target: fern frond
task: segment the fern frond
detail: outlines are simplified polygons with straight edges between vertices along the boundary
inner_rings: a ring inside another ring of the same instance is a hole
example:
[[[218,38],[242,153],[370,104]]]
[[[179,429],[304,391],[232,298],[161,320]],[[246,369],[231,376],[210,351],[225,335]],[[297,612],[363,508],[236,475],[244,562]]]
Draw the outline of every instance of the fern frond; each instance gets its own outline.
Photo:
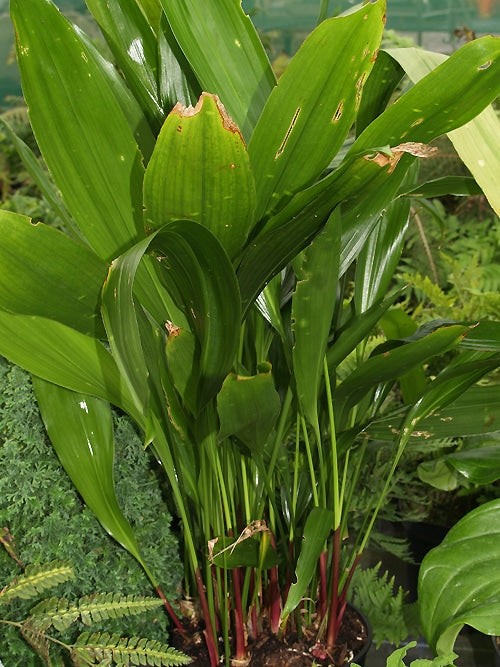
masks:
[[[99,633],[82,633],[78,638],[71,652],[72,661],[76,667],[87,665],[115,665],[123,667],[130,666],[149,665],[159,667],[167,667],[187,664],[191,663],[191,658],[172,648],[158,641],[141,638],[122,638],[119,634]]]
[[[49,641],[42,628],[36,627],[31,621],[31,619],[27,619],[23,624],[21,628],[21,634],[25,640],[43,660],[48,665],[50,665],[49,652]]]
[[[0,592],[0,603],[5,603],[16,597],[24,599],[29,599],[36,596],[45,590],[74,577],[72,566],[68,563],[57,560],[47,564],[35,565],[27,566],[24,573],[18,576]]]
[[[33,608],[30,613],[34,624],[45,629],[54,626],[58,631],[62,631],[66,629],[79,618],[80,614],[79,610],[77,606],[68,602],[68,600],[61,598],[61,599],[53,597],[42,601]]]
[[[139,614],[163,605],[162,599],[154,597],[144,597],[132,595],[126,596],[110,593],[87,596],[81,598],[78,605],[78,609],[82,622],[87,625],[109,619]]]

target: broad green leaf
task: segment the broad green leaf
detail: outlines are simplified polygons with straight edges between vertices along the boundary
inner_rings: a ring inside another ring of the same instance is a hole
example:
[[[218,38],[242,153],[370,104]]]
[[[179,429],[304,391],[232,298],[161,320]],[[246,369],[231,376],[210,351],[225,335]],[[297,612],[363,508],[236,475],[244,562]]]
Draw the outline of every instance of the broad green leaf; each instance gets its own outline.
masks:
[[[335,393],[337,405],[349,408],[356,404],[371,388],[382,382],[396,379],[435,355],[440,354],[456,346],[461,339],[468,331],[468,327],[457,325],[440,328],[421,339],[395,348],[385,352],[371,357],[348,376],[337,388]]]
[[[440,545],[429,552],[422,562],[419,575],[418,596],[420,615],[424,634],[430,646],[440,655],[452,651],[457,635],[465,623],[482,632],[493,635],[500,635],[500,499],[482,505],[465,516],[450,530]]]
[[[471,387],[448,405],[420,420],[416,431],[412,432],[409,443],[432,440],[441,440],[453,437],[485,436],[498,432],[500,428],[500,387],[495,385]],[[393,441],[401,418],[394,414],[374,422],[366,429],[373,439]]]
[[[451,364],[440,373],[435,379],[430,382],[422,396],[412,407],[407,414],[402,434],[409,436],[416,430],[422,419],[450,404],[486,374],[500,365],[500,356],[488,358],[486,354],[486,358],[476,358],[470,362],[464,355],[464,361],[460,357],[457,362]],[[448,328],[454,329],[459,327],[453,326]]]
[[[152,239],[150,237],[141,241],[119,257],[112,264],[102,291],[102,306],[101,311],[107,334],[108,341],[112,352],[122,376],[126,382],[130,393],[133,397],[137,410],[145,416],[147,412],[149,397],[148,371],[144,358],[137,319],[133,294],[134,281],[137,268]]]
[[[150,123],[156,134],[162,123],[164,114],[159,102],[157,81],[158,73],[158,46],[155,32],[136,2],[120,2],[116,0],[87,0],[87,6],[100,27],[113,54],[116,63],[122,72],[131,90],[148,117]]]
[[[239,2],[232,0],[212,0],[200,4],[199,0],[179,0],[173,3],[168,0],[161,0],[165,14],[179,45],[194,71],[203,90],[218,95],[230,115],[241,130],[247,142],[275,82],[275,78],[259,37],[251,21],[244,13]]]
[[[170,371],[174,385],[182,400],[191,413],[196,414],[197,410],[197,403],[198,387],[200,379],[199,356],[199,349],[196,344],[196,339],[194,335],[191,331],[176,326],[172,323],[168,324],[169,332],[168,338],[166,344],[166,355],[168,362],[168,367]]]
[[[469,196],[482,194],[482,190],[473,178],[462,176],[447,176],[432,180],[411,188],[404,187],[402,194],[413,197],[433,198],[451,194],[457,196]]]
[[[332,529],[334,517],[332,510],[316,507],[311,510],[304,527],[303,540],[299,557],[297,563],[295,574],[296,581],[291,586],[281,616],[281,625],[285,622],[292,611],[298,606],[305,595],[312,578],[317,569],[319,557],[325,546],[325,542]]]
[[[376,303],[363,313],[352,317],[345,324],[336,334],[336,337],[333,343],[329,345],[327,352],[327,363],[333,377],[335,369],[356,347],[370,332],[380,319],[402,294],[404,290],[397,290],[381,301]]]
[[[140,259],[149,248],[158,263],[160,277],[175,303],[184,313],[199,344],[199,365],[195,404],[198,410],[219,390],[224,378],[230,370],[238,347],[240,328],[240,303],[235,275],[228,258],[222,247],[211,233],[198,223],[187,220],[179,220],[166,225],[139,243],[115,261],[110,270],[108,281],[103,292],[103,315],[112,347],[119,360],[119,365],[127,378],[130,387],[136,383],[136,400],[144,405],[142,397],[146,394],[146,369],[142,355],[140,338],[133,299],[133,288],[135,275]]]
[[[47,432],[64,468],[83,499],[105,529],[109,533],[136,558],[153,581],[152,576],[142,558],[132,529],[119,506],[115,493],[113,478],[114,450],[114,440],[111,410],[108,403],[92,396],[71,391],[35,377],[33,383],[39,407]]]
[[[394,148],[402,142],[421,142],[425,144],[441,134],[457,129],[477,116],[500,93],[500,39],[488,36],[470,42],[459,49],[447,59],[421,79],[393,105],[387,109],[367,127],[350,149],[353,154],[363,148],[367,149],[388,145]]]
[[[363,92],[356,120],[356,134],[358,135],[374,120],[383,112],[389,103],[394,91],[404,75],[404,70],[396,61],[383,51],[379,51],[374,65],[363,88]]]
[[[393,201],[384,213],[379,222],[368,238],[357,258],[354,285],[354,298],[357,312],[363,313],[387,293],[400,259],[409,222],[410,201],[400,198]]]
[[[265,557],[263,562],[261,562],[260,555],[260,542],[252,537],[241,539],[223,536],[217,538],[213,546],[212,556],[210,559],[213,564],[224,569],[232,569],[240,567],[247,567],[267,569],[278,565],[278,560],[274,549],[267,549]]]
[[[249,153],[256,180],[257,196],[256,218],[260,219],[265,213],[281,207],[281,201],[314,182],[327,167],[342,145],[353,124],[361,99],[363,85],[373,65],[383,32],[385,8],[384,0],[362,6],[358,12],[324,21],[312,32],[292,59],[269,98],[256,126],[249,144]]]
[[[0,354],[39,377],[77,392],[88,394],[102,398],[121,408],[133,417],[141,424],[140,416],[136,413],[132,400],[121,377],[113,357],[97,339],[85,335],[61,323],[37,316],[17,315],[0,310]]]
[[[460,343],[460,347],[466,349],[496,352],[500,352],[500,322],[488,320],[484,320],[475,325],[464,340]]]
[[[280,400],[275,388],[270,364],[263,364],[258,374],[251,376],[246,376],[231,374],[225,379],[217,398],[217,410],[220,421],[219,440],[232,435],[237,437],[252,451],[261,451],[279,415],[280,407]]]
[[[300,275],[292,299],[292,328],[294,336],[292,355],[297,394],[303,413],[314,428],[318,423],[317,406],[320,382],[323,372],[323,363],[337,297],[337,288],[339,269],[340,243],[340,214],[336,209],[323,229],[304,252]]]
[[[143,235],[142,222],[142,186],[143,168],[137,145],[126,119],[98,64],[76,31],[51,2],[43,0],[12,0],[11,11],[17,35],[18,59],[23,87],[34,132],[46,163],[74,220],[89,243],[100,257],[110,259]]]
[[[167,113],[179,102],[185,106],[194,105],[202,92],[191,68],[175,39],[166,18],[162,12],[160,31],[158,35],[159,68],[158,83],[161,106]]]
[[[493,209],[500,215],[500,198],[498,186],[498,180],[500,176],[500,121],[493,107],[488,107],[476,118],[463,127],[456,129],[449,133],[449,137],[462,160],[467,166],[487,197]],[[412,81],[417,82],[447,59],[444,55],[418,49],[391,49],[387,52],[401,64]],[[486,52],[482,64],[478,65],[478,71],[494,70],[498,81],[499,57],[498,38],[489,38],[497,43],[496,52],[491,55]],[[498,95],[498,85],[494,96]]]
[[[108,270],[108,264],[97,257],[87,246],[73,240],[55,229],[42,224],[33,225],[27,217],[0,210],[0,307],[9,312],[27,315],[35,315],[58,321],[86,334],[102,337],[104,333],[99,313],[100,291]]]
[[[444,456],[446,462],[473,484],[491,484],[500,479],[500,445],[488,445],[465,450]]]
[[[417,470],[418,476],[421,481],[439,490],[448,492],[457,488],[458,484],[458,476],[446,463],[443,458],[425,461],[418,465]]]
[[[195,108],[176,105],[165,121],[160,134],[144,180],[144,199],[147,228],[155,229],[174,219],[190,219],[200,223],[214,234],[232,259],[240,253],[253,223],[253,214],[255,206],[255,188],[246,148],[238,128],[228,116],[217,97],[203,93]]]

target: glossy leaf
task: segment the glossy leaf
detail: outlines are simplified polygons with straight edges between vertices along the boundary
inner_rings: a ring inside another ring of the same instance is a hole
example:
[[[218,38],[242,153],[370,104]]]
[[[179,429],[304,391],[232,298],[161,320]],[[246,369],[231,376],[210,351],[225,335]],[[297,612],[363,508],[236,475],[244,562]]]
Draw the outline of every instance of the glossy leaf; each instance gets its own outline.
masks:
[[[260,566],[263,569],[268,569],[277,565],[277,559],[275,549],[268,549],[262,563],[260,557],[260,545],[259,541],[251,537],[238,541],[238,538],[222,536],[218,538],[213,547],[212,560],[213,564],[224,569],[232,569],[240,567],[250,567],[255,568]]]
[[[315,507],[311,511],[305,523],[303,535],[303,542],[297,564],[295,574],[296,581],[291,586],[281,616],[282,625],[294,609],[298,606],[305,595],[312,578],[317,569],[319,557],[325,546],[325,542],[332,529],[334,516],[333,511],[323,508]]]
[[[424,634],[430,646],[439,654],[450,652],[453,648],[457,635],[465,623],[482,632],[493,635],[500,635],[500,499],[482,505],[465,516],[448,532],[441,545],[430,551],[424,559],[420,568],[418,590],[419,610]]]
[[[39,316],[55,320],[72,327],[84,333],[98,336],[104,334],[99,312],[100,300],[100,290],[108,269],[107,263],[97,257],[86,245],[73,241],[61,232],[42,224],[33,225],[29,219],[20,215],[0,210],[0,221],[0,307],[13,313]]]
[[[489,387],[472,387],[449,404],[419,421],[418,429],[412,432],[410,443],[435,439],[440,440],[455,437],[486,436],[500,430],[500,389],[497,385]],[[393,441],[400,419],[397,414],[372,422],[367,431],[373,439]]]
[[[100,27],[113,54],[116,63],[122,72],[129,87],[145,112],[151,125],[157,132],[161,125],[164,115],[159,102],[157,81],[158,73],[158,47],[155,33],[136,2],[120,2],[116,0],[87,0],[87,6]]]
[[[64,468],[80,494],[106,531],[110,534],[136,558],[150,576],[148,569],[141,556],[138,545],[131,527],[119,506],[115,493],[113,478],[114,450],[114,440],[111,410],[108,403],[92,396],[73,392],[35,377],[33,383],[38,404],[47,432]]]
[[[147,226],[155,229],[174,219],[190,219],[200,223],[213,233],[232,258],[240,253],[252,225],[255,205],[255,188],[245,145],[237,127],[228,116],[217,98],[204,93],[194,108],[177,105],[166,119],[157,141],[156,147],[146,172],[144,184],[144,198]]]
[[[327,167],[342,145],[354,121],[360,103],[363,84],[373,66],[384,28],[385,1],[378,0],[347,16],[325,20],[312,32],[292,59],[270,96],[256,126],[249,144],[249,152],[255,175],[257,191],[257,220],[266,213],[280,208],[281,199],[287,198],[314,182]]]
[[[466,349],[473,350],[490,351],[500,353],[500,322],[488,320],[484,320],[476,324],[471,330],[465,339],[460,343],[460,347]]]
[[[393,201],[384,213],[376,227],[371,233],[358,256],[356,267],[354,297],[357,312],[363,313],[387,293],[400,259],[409,223],[410,201],[400,198]]]
[[[464,127],[449,132],[449,137],[462,160],[469,169],[497,214],[500,214],[500,197],[498,191],[498,179],[500,175],[500,120],[492,107],[486,109]],[[439,65],[446,60],[446,56],[419,49],[390,49],[388,53],[401,64],[412,81],[417,82]],[[493,56],[485,53],[483,65],[478,65],[478,71],[494,69],[498,80],[499,59],[498,48]]]
[[[409,189],[404,188],[404,194],[413,197],[433,198],[451,194],[457,196],[463,195],[464,196],[478,195],[482,193],[481,189],[474,179],[470,177],[460,176],[448,176],[431,180]]]
[[[468,480],[473,484],[492,484],[500,479],[500,445],[487,445],[464,450],[445,456],[445,461]]]
[[[292,355],[297,394],[303,413],[314,428],[318,423],[317,408],[320,380],[323,373],[323,364],[334,311],[336,304],[340,249],[340,211],[335,211],[323,229],[303,253],[303,260],[295,291],[292,298],[292,328],[294,336]]]
[[[44,0],[12,0],[11,11],[17,35],[18,59],[25,98],[30,110],[30,118],[39,147],[72,216],[85,237],[99,256],[106,259],[112,258],[142,236],[142,187],[143,167],[135,139],[113,93],[107,85],[107,79],[76,31],[51,3]]]
[[[100,342],[58,322],[37,316],[17,315],[0,310],[0,353],[19,366],[44,379],[77,392],[93,395],[108,401],[121,408],[137,419],[137,414],[112,356]]]
[[[252,451],[260,452],[264,446],[268,437],[278,418],[280,409],[280,400],[275,388],[270,364],[266,364],[259,368],[259,374],[251,376],[246,376],[231,374],[225,379],[217,398],[217,410],[220,421],[219,438],[221,440],[229,436],[234,435],[239,439]]]
[[[161,0],[165,14],[179,45],[194,71],[203,90],[218,95],[230,115],[241,130],[247,142],[275,82],[275,78],[261,42],[251,21],[244,13],[239,2],[232,0],[221,0],[200,4],[198,0],[180,0],[174,3],[165,0]],[[220,38],[231,35],[231,39]]]
[[[338,405],[344,405],[349,408],[357,403],[366,394],[370,387],[374,387],[381,382],[395,379],[405,374],[413,368],[435,355],[440,354],[456,346],[461,339],[468,331],[467,327],[456,325],[441,328],[419,340],[395,348],[389,351],[371,357],[348,376],[336,389],[336,400]],[[440,394],[436,394],[437,399]]]
[[[146,371],[142,357],[140,338],[133,302],[133,288],[135,273],[140,260],[150,246],[158,263],[160,275],[173,300],[183,311],[199,344],[199,365],[195,404],[197,412],[219,389],[224,378],[230,370],[234,360],[239,340],[240,312],[239,297],[235,276],[229,260],[222,247],[211,233],[199,224],[188,220],[180,220],[167,225],[132,248],[113,263],[103,295],[105,305],[103,312],[109,336],[131,388],[136,383],[137,394],[136,400],[144,405],[143,397],[146,391]]]

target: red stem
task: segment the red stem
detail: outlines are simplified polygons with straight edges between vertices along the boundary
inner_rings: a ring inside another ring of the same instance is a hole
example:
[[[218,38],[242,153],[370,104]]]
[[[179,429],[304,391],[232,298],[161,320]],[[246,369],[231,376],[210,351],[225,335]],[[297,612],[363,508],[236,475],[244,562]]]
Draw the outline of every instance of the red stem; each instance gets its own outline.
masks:
[[[327,551],[323,551],[320,555],[319,562],[319,571],[320,575],[319,590],[319,616],[320,620],[326,617],[327,611]]]
[[[162,601],[169,616],[178,630],[184,635],[186,634],[184,628],[181,623],[181,622],[168,600],[159,586],[156,586],[155,589],[158,595]]]
[[[339,594],[338,592],[339,578],[340,554],[340,526],[334,531],[334,537],[332,553],[332,580],[330,606],[326,640],[327,647],[333,647],[336,641],[339,629],[338,618]]]
[[[232,570],[234,593],[234,603],[235,633],[236,653],[235,658],[238,660],[243,660],[246,656],[245,636],[244,631],[243,614],[241,594],[241,578],[239,569],[236,568]]]
[[[217,647],[217,643],[211,621],[202,578],[199,567],[196,568],[195,577],[199,596],[202,608],[203,616],[205,620],[205,629],[204,634],[209,654],[211,667],[216,667],[219,663],[219,659]]]
[[[270,608],[269,612],[270,618],[271,632],[275,634],[279,633],[279,625],[281,613],[281,602],[278,578],[278,569],[276,565],[269,570],[269,604]]]

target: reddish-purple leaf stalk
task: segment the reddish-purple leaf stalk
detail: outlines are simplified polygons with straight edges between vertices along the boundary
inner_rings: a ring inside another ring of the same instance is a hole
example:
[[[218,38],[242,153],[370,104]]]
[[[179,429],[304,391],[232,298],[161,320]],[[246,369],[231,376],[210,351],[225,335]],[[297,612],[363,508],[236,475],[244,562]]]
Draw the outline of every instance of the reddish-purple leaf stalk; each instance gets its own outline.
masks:
[[[246,656],[245,638],[241,591],[241,574],[239,569],[236,568],[232,570],[234,595],[234,613],[235,635],[235,656],[236,660],[243,660]]]
[[[195,574],[196,583],[206,627],[204,633],[210,660],[211,667],[216,667],[219,663],[219,659],[217,645],[217,641],[214,633],[214,629],[211,622],[204,586],[201,574],[199,567],[197,567]]]
[[[332,555],[332,564],[331,591],[329,615],[327,628],[326,643],[327,647],[333,647],[337,638],[339,627],[341,620],[338,616],[339,594],[338,590],[339,582],[340,552],[340,527],[337,527],[334,532]]]
[[[160,586],[156,586],[155,589],[158,595],[162,601],[169,616],[173,622],[179,632],[185,635],[185,630],[181,623],[181,622],[168,600],[161,589]]]

